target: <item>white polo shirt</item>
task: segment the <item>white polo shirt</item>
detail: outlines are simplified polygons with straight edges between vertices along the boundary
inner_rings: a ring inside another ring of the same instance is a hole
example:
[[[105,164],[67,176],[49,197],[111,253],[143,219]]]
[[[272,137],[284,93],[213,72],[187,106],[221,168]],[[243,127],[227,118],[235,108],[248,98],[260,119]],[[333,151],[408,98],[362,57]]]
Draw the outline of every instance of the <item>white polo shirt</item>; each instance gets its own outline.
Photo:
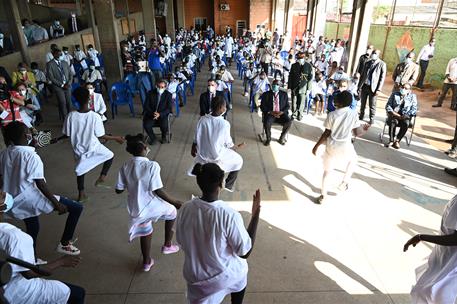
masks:
[[[246,230],[241,215],[230,207],[224,202],[220,200],[209,203],[204,201],[199,198],[195,198],[182,206],[178,214],[176,222],[176,238],[185,254],[183,274],[188,284],[188,298],[191,303],[200,299],[199,303],[221,303],[226,294],[242,290],[247,284],[248,265],[246,259],[239,258],[251,251],[251,239]]]
[[[3,178],[3,191],[10,193],[13,196],[15,203],[13,207],[10,211],[15,218],[22,219],[39,215],[43,213],[51,213],[54,209],[51,203],[41,192],[37,187],[34,180],[39,179],[44,179],[44,168],[43,163],[39,155],[35,152],[35,148],[27,146],[13,146],[13,145],[0,152],[0,171]]]
[[[26,272],[28,269],[10,263],[12,270],[12,277],[10,281],[4,288],[4,295],[9,303],[20,304],[30,304],[67,303],[70,295],[70,291],[69,287],[60,281],[52,280],[48,280],[40,278],[27,279],[22,276],[21,272]],[[25,261],[31,264],[35,264],[35,258],[33,244],[33,240],[30,236],[11,224],[7,223],[0,223],[0,249],[5,251],[8,255]]]

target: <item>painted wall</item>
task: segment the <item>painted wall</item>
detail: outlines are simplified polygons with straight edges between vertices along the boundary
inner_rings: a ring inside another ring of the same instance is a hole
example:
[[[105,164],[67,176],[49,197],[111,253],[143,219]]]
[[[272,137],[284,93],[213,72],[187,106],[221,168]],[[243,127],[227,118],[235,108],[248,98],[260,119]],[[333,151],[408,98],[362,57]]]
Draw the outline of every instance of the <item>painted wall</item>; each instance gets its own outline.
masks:
[[[214,26],[214,9],[215,5],[213,0],[184,0],[184,10],[185,28],[189,28],[194,25],[194,18],[198,17],[203,18],[207,18],[207,24]]]
[[[433,86],[440,87],[444,78],[444,74],[448,61],[457,56],[455,38],[457,34],[457,29],[439,29],[436,33],[436,46],[435,57],[431,62],[427,71],[426,82],[431,82]],[[411,37],[411,42],[417,56],[423,46],[428,43],[430,36],[430,28],[419,27],[393,26],[387,38],[386,49],[382,59],[387,63],[388,70],[392,72],[399,60],[399,57],[396,46],[404,34],[408,32]],[[369,35],[369,43],[382,50],[386,39],[387,31],[387,27],[383,25],[371,25]],[[333,22],[327,22],[326,25],[325,35],[330,39],[337,37],[343,37],[346,28],[350,28],[350,24],[340,24],[338,35],[336,32],[337,24]]]
[[[247,24],[249,17],[249,1],[243,0],[214,0],[214,26],[216,33],[225,33],[225,28],[228,24],[232,28],[234,36],[236,33],[236,20],[244,20]],[[220,11],[220,4],[227,4],[231,7],[229,11]]]
[[[270,27],[272,11],[272,0],[250,0],[249,17],[249,28],[251,31],[255,31],[257,25],[265,25],[265,29],[269,29]]]

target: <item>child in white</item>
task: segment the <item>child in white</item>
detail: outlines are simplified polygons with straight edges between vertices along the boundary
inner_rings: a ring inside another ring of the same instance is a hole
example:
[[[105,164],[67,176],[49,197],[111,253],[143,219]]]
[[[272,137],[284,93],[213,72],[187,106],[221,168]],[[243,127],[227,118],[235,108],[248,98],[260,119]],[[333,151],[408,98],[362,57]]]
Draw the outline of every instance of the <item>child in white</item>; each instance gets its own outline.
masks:
[[[143,270],[147,272],[154,265],[154,261],[150,255],[150,248],[153,229],[152,225],[159,220],[165,220],[165,240],[162,249],[162,254],[171,254],[179,251],[179,247],[171,242],[173,235],[172,229],[177,213],[177,209],[181,208],[181,202],[170,197],[162,190],[163,186],[160,174],[160,167],[158,163],[150,160],[146,157],[149,151],[142,134],[134,136],[126,135],[127,145],[126,150],[134,156],[127,161],[120,170],[118,176],[118,181],[116,187],[116,193],[121,194],[124,190],[128,190],[128,204],[127,208],[130,216],[129,241],[134,241],[132,240],[140,236],[141,247],[143,258]]]
[[[457,253],[456,249],[457,243],[457,194],[449,202],[446,206],[442,218],[440,235],[426,235],[420,234],[416,235],[407,242],[404,247],[404,251],[407,251],[410,245],[415,246],[420,242],[428,242],[436,245],[430,255],[427,263],[416,269],[417,284],[411,290],[412,304],[454,304],[457,298]]]
[[[357,155],[351,140],[353,134],[359,136],[366,132],[371,125],[367,124],[361,126],[356,111],[351,110],[349,106],[351,105],[353,98],[350,92],[344,91],[335,97],[335,104],[336,110],[329,113],[324,123],[325,130],[321,137],[312,150],[313,154],[316,155],[317,150],[320,145],[326,142],[326,149],[323,157],[324,167],[324,172],[322,182],[321,196],[317,198],[317,203],[322,203],[327,195],[327,183],[330,172],[339,164],[346,164],[346,171],[343,180],[339,187],[341,191],[347,190],[349,181],[357,163]]]

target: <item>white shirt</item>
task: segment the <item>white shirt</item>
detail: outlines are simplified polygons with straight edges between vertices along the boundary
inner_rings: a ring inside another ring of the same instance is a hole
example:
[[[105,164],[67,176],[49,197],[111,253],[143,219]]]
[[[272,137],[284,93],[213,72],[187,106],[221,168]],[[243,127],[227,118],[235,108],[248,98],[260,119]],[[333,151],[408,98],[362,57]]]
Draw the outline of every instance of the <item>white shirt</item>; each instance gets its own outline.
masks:
[[[448,63],[445,74],[452,78],[456,79],[454,82],[449,81],[447,77],[445,78],[444,82],[447,83],[453,84],[457,84],[457,62],[457,58],[452,58]]]
[[[27,279],[22,276],[21,272],[26,272],[28,269],[10,263],[12,270],[12,277],[10,281],[4,288],[4,296],[9,303],[20,304],[27,304],[31,303],[38,304],[43,304],[56,303],[60,304],[67,303],[70,295],[70,290],[68,286],[61,282],[53,280],[47,280],[40,278]],[[8,255],[25,261],[31,264],[35,264],[35,258],[33,244],[33,240],[30,236],[11,224],[7,223],[0,223],[0,249],[5,251]]]
[[[435,48],[434,46],[430,46],[430,44],[426,44],[421,50],[417,58],[418,58],[417,62],[418,64],[420,60],[427,61],[429,61],[430,60],[429,55],[432,55],[433,57]]]
[[[133,157],[125,163],[119,172],[116,189],[121,190],[128,189],[128,211],[131,217],[139,217],[146,208],[159,199],[154,193],[154,191],[162,188],[163,186],[160,174],[160,167],[158,163],[145,157]]]
[[[33,147],[25,146],[11,146],[0,152],[0,168],[3,179],[3,191],[10,193],[16,202],[10,212],[15,218],[22,219],[39,215],[43,213],[51,213],[54,209],[51,203],[41,192],[37,187],[34,180],[39,179],[44,179],[44,168],[43,163]]]
[[[323,60],[319,60],[317,61],[316,61],[314,65],[315,65],[318,70],[325,74],[327,72],[328,66],[329,66],[327,61],[326,60],[322,61]]]
[[[176,221],[176,238],[185,254],[183,274],[188,284],[188,297],[189,301],[205,300],[197,303],[221,303],[226,294],[242,290],[246,285],[246,280],[248,269],[247,261],[239,257],[247,254],[251,250],[252,244],[240,214],[231,208],[224,202],[220,200],[209,203],[197,198],[182,205]]]
[[[47,63],[54,59],[54,57],[52,53],[53,52],[48,52],[46,55],[45,62],[46,60],[46,64]]]
[[[75,172],[77,176],[83,175],[100,164],[112,158],[114,155],[111,151],[101,144],[98,138],[106,134],[100,115],[92,111],[85,113],[74,111],[68,114],[65,120],[62,133],[70,137],[71,142],[75,156],[76,164]]]
[[[356,111],[350,109],[350,107],[345,107],[343,108],[339,108],[334,111],[329,113],[324,123],[324,128],[331,130],[330,141],[326,144],[351,143],[352,135],[352,130],[360,126],[360,123]]]
[[[226,71],[221,75],[221,80],[224,82],[234,81],[234,77],[232,75],[228,70],[224,70]]]
[[[94,91],[93,100],[93,111],[98,114],[99,114],[102,119],[102,121],[106,121],[107,119],[105,115],[103,114],[105,114],[107,110],[106,107],[102,94],[96,93]]]

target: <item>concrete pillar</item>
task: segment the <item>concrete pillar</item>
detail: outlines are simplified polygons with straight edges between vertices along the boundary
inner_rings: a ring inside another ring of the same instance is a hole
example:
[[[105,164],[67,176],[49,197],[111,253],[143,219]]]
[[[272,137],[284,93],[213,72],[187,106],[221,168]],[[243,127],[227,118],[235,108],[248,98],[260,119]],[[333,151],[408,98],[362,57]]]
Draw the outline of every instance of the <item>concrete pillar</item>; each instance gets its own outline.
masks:
[[[286,6],[286,16],[285,18],[286,22],[285,27],[285,31],[287,31],[289,39],[293,40],[291,39],[295,38],[291,36],[292,34],[293,24],[294,6],[294,0],[288,0],[288,2]]]
[[[324,0],[312,0],[308,2],[309,5],[311,1],[312,3],[311,14],[309,19],[307,20],[308,28],[312,30],[310,31],[317,37],[324,35],[325,28],[326,12],[325,13],[326,5],[326,1]],[[310,11],[308,8],[308,12]]]
[[[185,20],[184,5],[184,1],[186,0],[178,0],[176,1],[177,7],[176,7],[178,19],[178,27],[186,28],[185,27]],[[215,25],[211,25],[212,27]],[[207,21],[210,22],[210,20]]]
[[[22,60],[30,66],[31,60],[30,55],[28,50],[27,45],[22,28],[18,6],[17,0],[9,0],[4,2],[7,16],[11,16],[14,18],[7,18],[9,23],[12,36],[15,48],[20,50],[22,56]]]
[[[19,11],[20,19],[26,18],[30,20],[32,20],[32,16],[30,8],[27,0],[16,0]]]
[[[94,0],[94,4],[97,8],[95,11],[95,15],[97,19],[101,48],[101,52],[103,53],[105,65],[105,71],[109,86],[113,83],[122,80],[122,66],[120,58],[120,45],[118,31],[117,20],[114,16],[115,9],[113,0]]]
[[[151,38],[156,38],[157,36],[157,32],[155,18],[155,11],[154,0],[141,0],[143,12],[143,19],[145,35],[148,42]]]
[[[174,1],[172,0],[168,0],[166,1],[167,5],[167,9],[166,24],[166,31],[171,38],[172,39],[174,40],[175,38],[175,32],[174,13],[174,4],[173,6]]]
[[[358,62],[358,58],[365,53],[367,46],[369,42],[369,31],[372,20],[372,16],[373,10],[376,0],[354,0],[353,4],[352,19],[351,23],[349,41],[350,41],[349,48],[349,54],[348,73],[352,74],[356,67]]]
[[[75,12],[77,16],[80,16],[82,13],[82,5],[81,1],[83,0],[76,0],[75,2],[76,8]]]
[[[86,10],[87,18],[89,25],[92,29],[93,34],[94,38],[95,47],[97,50],[101,50],[101,46],[99,33],[97,25],[95,18],[95,15],[92,0],[85,0],[86,6]]]
[[[314,15],[315,11],[314,9],[316,0],[307,0],[307,18],[306,22],[307,22],[306,30],[312,30],[312,26],[314,22]]]

